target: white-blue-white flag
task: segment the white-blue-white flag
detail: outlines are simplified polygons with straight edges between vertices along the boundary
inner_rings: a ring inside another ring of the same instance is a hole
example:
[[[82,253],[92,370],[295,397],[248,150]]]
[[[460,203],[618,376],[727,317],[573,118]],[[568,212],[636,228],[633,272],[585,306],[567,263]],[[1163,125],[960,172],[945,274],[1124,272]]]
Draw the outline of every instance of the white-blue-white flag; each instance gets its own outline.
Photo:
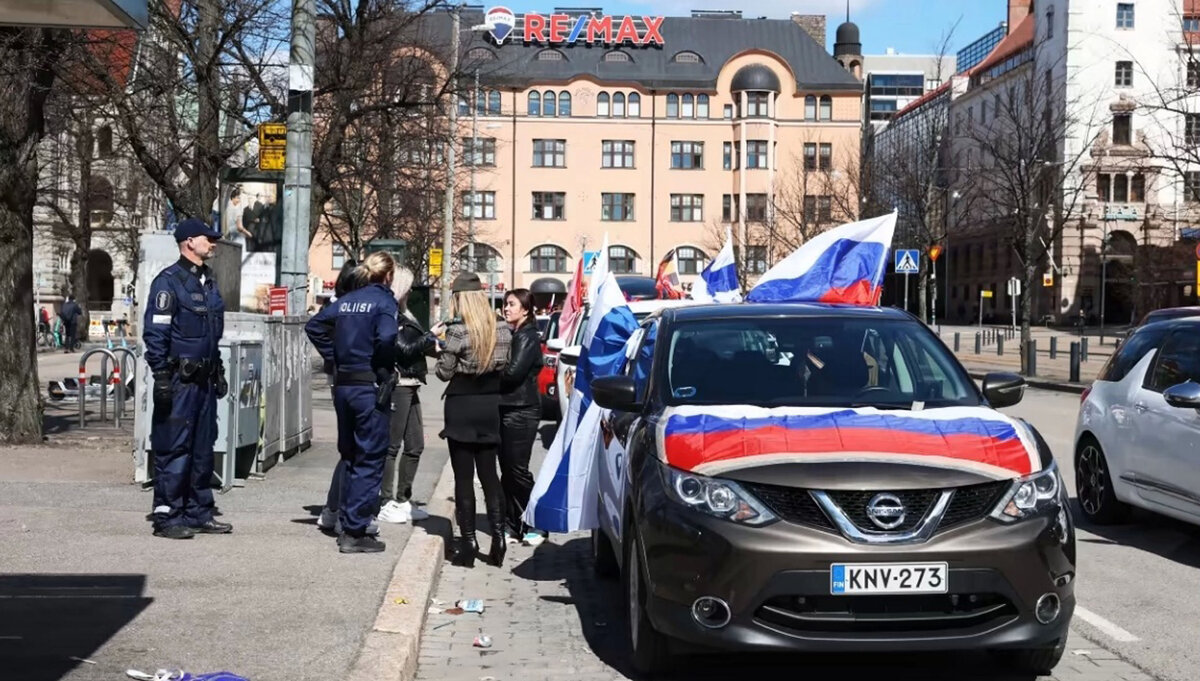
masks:
[[[731,233],[727,229],[727,237],[724,245],[720,251],[701,272],[700,277],[693,285],[691,296],[696,301],[721,303],[740,302],[742,298],[738,277]]]
[[[589,277],[587,292],[587,304],[593,304],[597,300],[598,292],[600,286],[605,280],[609,272],[609,239],[608,234],[606,231],[597,258]]]
[[[600,284],[591,308],[567,413],[543,462],[522,519],[527,524],[548,532],[565,532],[594,529],[598,522],[596,502],[598,491],[597,448],[600,435],[600,424],[604,410],[592,402],[591,380],[600,376],[613,375],[624,365],[626,343],[638,326],[636,319],[628,307],[614,276],[609,272]]]

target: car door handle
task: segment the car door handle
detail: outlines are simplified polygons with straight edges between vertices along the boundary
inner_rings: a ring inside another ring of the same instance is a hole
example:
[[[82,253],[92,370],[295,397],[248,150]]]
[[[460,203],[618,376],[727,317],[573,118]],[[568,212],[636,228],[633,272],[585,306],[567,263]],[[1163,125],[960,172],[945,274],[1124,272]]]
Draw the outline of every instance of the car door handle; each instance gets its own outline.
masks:
[[[1133,404],[1134,409],[1139,413],[1143,413],[1147,411],[1147,405],[1141,402]]]

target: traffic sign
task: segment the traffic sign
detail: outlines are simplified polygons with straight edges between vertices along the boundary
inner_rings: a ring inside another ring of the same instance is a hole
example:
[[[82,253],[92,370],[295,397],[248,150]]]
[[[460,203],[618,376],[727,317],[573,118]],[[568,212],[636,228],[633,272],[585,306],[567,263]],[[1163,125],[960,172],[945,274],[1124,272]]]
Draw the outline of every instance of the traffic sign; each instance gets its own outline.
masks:
[[[281,171],[285,170],[286,164],[286,150],[283,148],[269,147],[260,147],[259,152],[259,171]]]
[[[429,277],[438,277],[442,276],[443,270],[443,249],[431,248],[429,251]]]
[[[929,257],[932,262],[936,262],[943,250],[942,246],[935,244],[930,246],[928,251]]]
[[[591,275],[598,261],[600,255],[600,251],[584,251],[584,273]]]
[[[1006,291],[1008,296],[1013,297],[1020,296],[1022,291],[1022,281],[1014,277],[1008,280]]]
[[[1043,274],[1042,282],[1044,287],[1052,287],[1054,284],[1054,276],[1053,271],[1048,271]]]
[[[982,290],[981,293],[981,297],[984,298],[993,298],[994,293],[990,290]]]
[[[915,274],[919,273],[919,251],[916,249],[900,249],[895,252],[895,262],[894,269],[897,274]]]
[[[261,123],[258,127],[258,137],[260,149],[266,147],[277,147],[281,148],[286,147],[287,139],[287,128],[285,123]]]

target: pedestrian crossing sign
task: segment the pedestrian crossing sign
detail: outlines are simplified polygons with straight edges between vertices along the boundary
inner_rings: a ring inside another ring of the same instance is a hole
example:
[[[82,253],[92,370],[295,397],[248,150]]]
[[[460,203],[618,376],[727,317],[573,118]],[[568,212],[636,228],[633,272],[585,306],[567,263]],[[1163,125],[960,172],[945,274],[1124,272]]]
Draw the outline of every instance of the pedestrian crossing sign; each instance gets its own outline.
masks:
[[[919,274],[919,252],[915,249],[900,249],[895,252],[895,265],[894,269],[897,274]]]

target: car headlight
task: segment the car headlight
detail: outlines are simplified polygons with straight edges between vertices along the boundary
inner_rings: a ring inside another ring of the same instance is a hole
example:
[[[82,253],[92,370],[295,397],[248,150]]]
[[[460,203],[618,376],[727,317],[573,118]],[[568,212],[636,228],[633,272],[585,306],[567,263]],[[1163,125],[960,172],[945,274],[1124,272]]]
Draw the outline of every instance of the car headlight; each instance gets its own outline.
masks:
[[[663,469],[668,495],[674,501],[695,510],[734,522],[758,526],[776,520],[776,516],[759,501],[733,481],[712,478],[683,471],[664,465]]]
[[[1004,522],[1012,522],[1059,511],[1064,505],[1062,497],[1064,487],[1056,464],[1052,464],[1046,469],[1015,480],[1010,489],[1001,499],[990,516]]]

